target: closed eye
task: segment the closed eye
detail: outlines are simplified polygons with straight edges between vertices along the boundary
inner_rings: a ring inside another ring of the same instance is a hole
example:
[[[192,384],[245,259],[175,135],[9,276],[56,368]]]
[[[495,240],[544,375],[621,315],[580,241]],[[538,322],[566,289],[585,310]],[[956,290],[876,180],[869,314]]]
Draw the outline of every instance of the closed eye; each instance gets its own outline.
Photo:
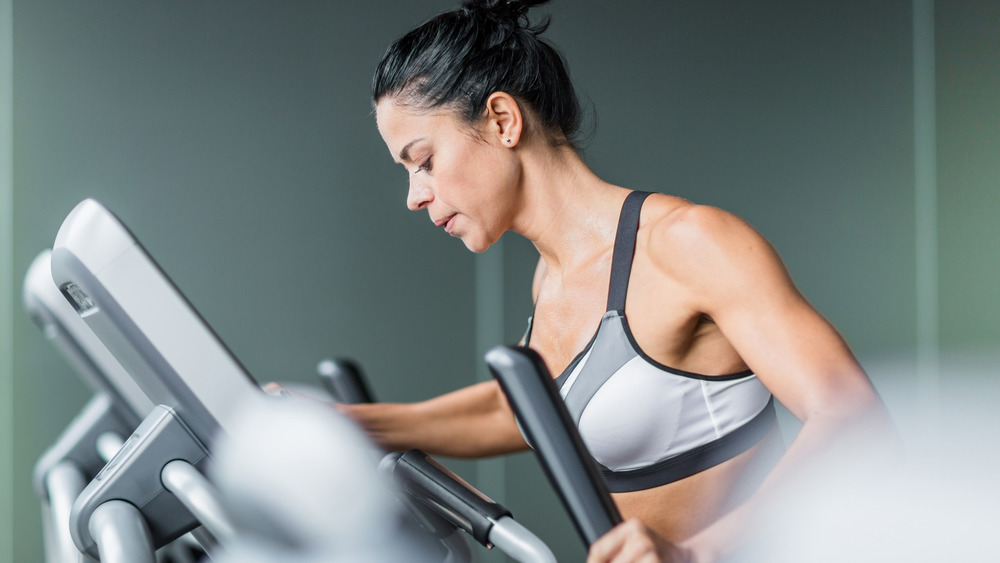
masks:
[[[423,171],[427,172],[431,170],[431,159],[429,156],[417,169],[415,173]]]

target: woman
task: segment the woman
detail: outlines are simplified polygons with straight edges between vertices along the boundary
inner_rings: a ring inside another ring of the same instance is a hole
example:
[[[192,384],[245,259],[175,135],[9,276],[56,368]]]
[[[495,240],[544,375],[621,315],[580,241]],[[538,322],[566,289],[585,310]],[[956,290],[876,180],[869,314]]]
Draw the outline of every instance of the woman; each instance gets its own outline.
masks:
[[[542,1],[468,0],[460,10],[439,15],[391,45],[374,75],[373,92],[378,128],[393,158],[409,173],[408,208],[419,211],[475,252],[483,252],[509,229],[529,238],[541,255],[533,281],[534,315],[524,343],[540,353],[558,383],[626,521],[591,548],[590,560],[713,560],[739,546],[740,533],[778,483],[857,420],[883,411],[869,380],[838,333],[800,296],[772,247],[746,223],[725,212],[666,195],[637,193],[601,180],[586,165],[573,142],[580,123],[580,107],[559,53],[538,37],[548,24],[529,27],[526,10]],[[387,449],[420,448],[432,454],[463,457],[489,456],[527,449],[498,385],[489,381],[420,403],[345,406],[341,407]],[[803,422],[801,432],[785,453],[774,418],[772,395]]]

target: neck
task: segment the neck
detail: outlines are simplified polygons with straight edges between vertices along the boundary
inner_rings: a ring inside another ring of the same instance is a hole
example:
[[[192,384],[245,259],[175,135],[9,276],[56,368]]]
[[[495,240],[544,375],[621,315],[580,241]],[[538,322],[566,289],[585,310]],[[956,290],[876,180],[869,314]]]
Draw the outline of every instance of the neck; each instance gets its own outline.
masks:
[[[578,154],[569,148],[546,147],[540,150],[526,150],[522,157],[522,204],[510,228],[532,241],[545,263],[549,273],[569,270],[580,264],[593,258],[596,251],[606,249],[614,240],[621,205],[627,191],[604,181],[595,175]]]

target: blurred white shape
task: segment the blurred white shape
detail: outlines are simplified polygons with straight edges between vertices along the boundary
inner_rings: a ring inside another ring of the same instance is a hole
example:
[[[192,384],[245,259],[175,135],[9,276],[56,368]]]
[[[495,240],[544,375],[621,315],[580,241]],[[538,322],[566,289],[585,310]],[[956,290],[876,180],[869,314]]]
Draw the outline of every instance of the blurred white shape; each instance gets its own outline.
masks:
[[[385,481],[379,475],[371,443],[358,428],[327,405],[300,400],[264,397],[240,409],[238,430],[219,441],[210,475],[222,494],[238,530],[238,540],[214,560],[226,563],[341,561],[420,561],[420,549],[409,535],[400,531],[401,516],[398,504]]]
[[[833,479],[810,493],[803,494],[783,507],[755,543],[754,548],[738,559],[742,561],[766,561],[778,563],[804,562],[817,563],[835,562],[950,561],[974,561],[997,560],[996,528],[1000,521],[995,486],[987,488],[941,478],[900,473],[883,475],[862,480]]]
[[[971,355],[946,357],[942,363],[941,390],[932,406],[919,396],[912,365],[884,363],[870,371],[886,402],[903,441],[903,457],[897,465],[870,463],[864,452],[873,452],[864,430],[853,440],[824,455],[819,468],[789,490],[784,501],[776,503],[770,517],[762,519],[750,547],[731,561],[770,563],[1000,561],[1000,543],[997,539],[1000,528],[1000,441],[996,435],[1000,430],[1000,378],[995,376],[1000,360],[995,354],[989,357]]]

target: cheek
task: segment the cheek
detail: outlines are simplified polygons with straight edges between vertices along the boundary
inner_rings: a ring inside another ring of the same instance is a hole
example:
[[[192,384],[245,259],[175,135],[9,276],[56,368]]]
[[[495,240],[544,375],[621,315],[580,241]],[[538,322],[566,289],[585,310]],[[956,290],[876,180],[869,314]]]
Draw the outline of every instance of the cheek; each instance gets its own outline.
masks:
[[[472,148],[466,148],[465,150],[457,151],[449,157],[447,164],[441,168],[435,179],[439,182],[439,187],[451,193],[452,197],[463,199],[481,193],[489,182],[493,173],[488,161],[483,153]]]
[[[485,147],[469,156],[468,174],[467,179],[477,185],[481,190],[488,191],[492,195],[502,195],[516,180],[519,168],[515,160],[509,157],[506,150],[489,147]]]
[[[520,172],[520,168],[517,162],[509,158],[499,158],[494,160],[488,170],[484,171],[482,177],[484,191],[488,193],[489,199],[486,203],[495,212],[504,212],[511,204],[511,199],[517,192],[518,180]]]
[[[439,194],[460,206],[467,212],[475,212],[475,209],[486,210],[495,210],[497,205],[503,204],[499,201],[516,181],[519,170],[515,160],[503,149],[498,149],[476,140],[463,139],[464,142],[455,144],[456,149],[445,157],[442,153],[441,166],[436,170],[435,179]]]

